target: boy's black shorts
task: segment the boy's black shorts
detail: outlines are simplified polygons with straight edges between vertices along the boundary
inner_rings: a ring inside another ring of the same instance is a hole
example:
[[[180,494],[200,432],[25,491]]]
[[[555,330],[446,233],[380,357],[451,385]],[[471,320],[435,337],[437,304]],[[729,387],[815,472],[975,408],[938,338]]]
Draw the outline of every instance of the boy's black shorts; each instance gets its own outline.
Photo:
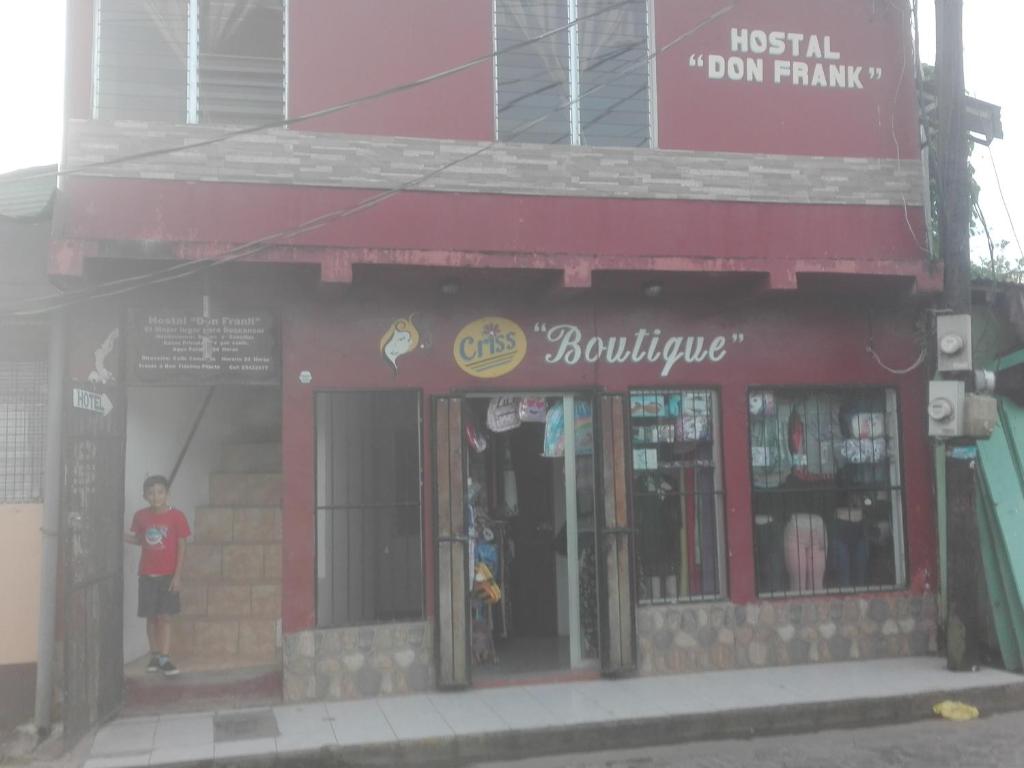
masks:
[[[169,589],[173,576],[169,575],[159,576],[139,576],[138,603],[138,617],[149,618],[161,615],[175,615],[180,613],[180,596],[178,592],[173,592]]]

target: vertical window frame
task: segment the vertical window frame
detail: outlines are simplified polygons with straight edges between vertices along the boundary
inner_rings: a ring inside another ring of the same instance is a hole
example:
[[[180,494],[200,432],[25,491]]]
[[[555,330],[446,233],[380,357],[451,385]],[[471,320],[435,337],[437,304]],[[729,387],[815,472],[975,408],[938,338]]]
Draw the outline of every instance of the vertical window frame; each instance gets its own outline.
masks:
[[[186,124],[199,124],[199,0],[189,0],[187,39],[186,84]]]
[[[647,1],[647,34],[648,102],[649,136],[649,148],[654,149],[659,147],[657,83],[657,58],[656,53],[657,49],[656,32],[655,3]]]
[[[579,17],[579,0],[567,0],[568,46],[569,68],[569,96],[570,144],[574,146],[580,146],[582,141],[581,110],[581,87]]]

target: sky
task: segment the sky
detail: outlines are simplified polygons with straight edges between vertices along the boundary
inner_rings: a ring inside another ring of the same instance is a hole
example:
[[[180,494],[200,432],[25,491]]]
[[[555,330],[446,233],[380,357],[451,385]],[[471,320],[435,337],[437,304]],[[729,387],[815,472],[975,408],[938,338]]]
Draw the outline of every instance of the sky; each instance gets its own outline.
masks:
[[[1024,93],[1015,55],[1024,23],[1024,4],[1015,0],[966,0],[964,14],[965,84],[970,95],[1001,106],[1005,139],[995,141],[990,149],[978,145],[971,159],[981,188],[981,206],[995,241],[1009,240],[1005,255],[1012,261],[1024,257],[1020,242],[1024,240]],[[62,99],[65,0],[0,0],[0,90],[3,94],[4,119],[0,120],[0,173],[25,167],[55,163],[59,160]],[[934,0],[920,0],[922,60],[934,63]],[[988,258],[983,238],[972,240],[973,259]]]

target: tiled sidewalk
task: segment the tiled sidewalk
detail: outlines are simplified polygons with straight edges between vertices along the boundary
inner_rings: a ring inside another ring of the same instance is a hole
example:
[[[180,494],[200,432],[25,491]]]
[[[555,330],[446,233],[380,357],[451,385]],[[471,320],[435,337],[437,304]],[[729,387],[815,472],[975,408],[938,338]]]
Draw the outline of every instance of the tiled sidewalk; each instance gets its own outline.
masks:
[[[374,747],[406,754],[401,747],[448,745],[461,755],[460,740],[484,750],[489,739],[508,748],[518,736],[524,743],[550,733],[633,728],[648,722],[685,722],[700,724],[701,717],[728,718],[729,712],[769,716],[777,707],[795,713],[791,705],[812,705],[809,711],[851,704],[850,717],[867,701],[946,694],[970,690],[977,700],[987,691],[1024,688],[1022,676],[994,670],[955,674],[945,670],[942,658],[915,658],[825,664],[662,677],[651,677],[498,688],[341,702],[317,703],[259,709],[124,719],[112,722],[97,732],[85,768],[112,768],[234,761],[247,756],[297,754],[328,747],[339,756],[372,754]],[[975,704],[985,710],[986,702],[975,700]]]

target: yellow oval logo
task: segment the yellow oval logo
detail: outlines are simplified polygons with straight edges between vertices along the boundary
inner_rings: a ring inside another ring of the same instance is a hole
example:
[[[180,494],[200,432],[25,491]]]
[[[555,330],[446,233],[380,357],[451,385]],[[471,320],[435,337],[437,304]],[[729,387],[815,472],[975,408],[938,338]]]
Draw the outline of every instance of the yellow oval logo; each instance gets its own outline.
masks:
[[[456,336],[453,353],[456,363],[464,371],[472,376],[480,378],[495,378],[513,371],[525,357],[527,345],[526,335],[520,326],[508,319],[499,317],[485,317],[467,324]]]

